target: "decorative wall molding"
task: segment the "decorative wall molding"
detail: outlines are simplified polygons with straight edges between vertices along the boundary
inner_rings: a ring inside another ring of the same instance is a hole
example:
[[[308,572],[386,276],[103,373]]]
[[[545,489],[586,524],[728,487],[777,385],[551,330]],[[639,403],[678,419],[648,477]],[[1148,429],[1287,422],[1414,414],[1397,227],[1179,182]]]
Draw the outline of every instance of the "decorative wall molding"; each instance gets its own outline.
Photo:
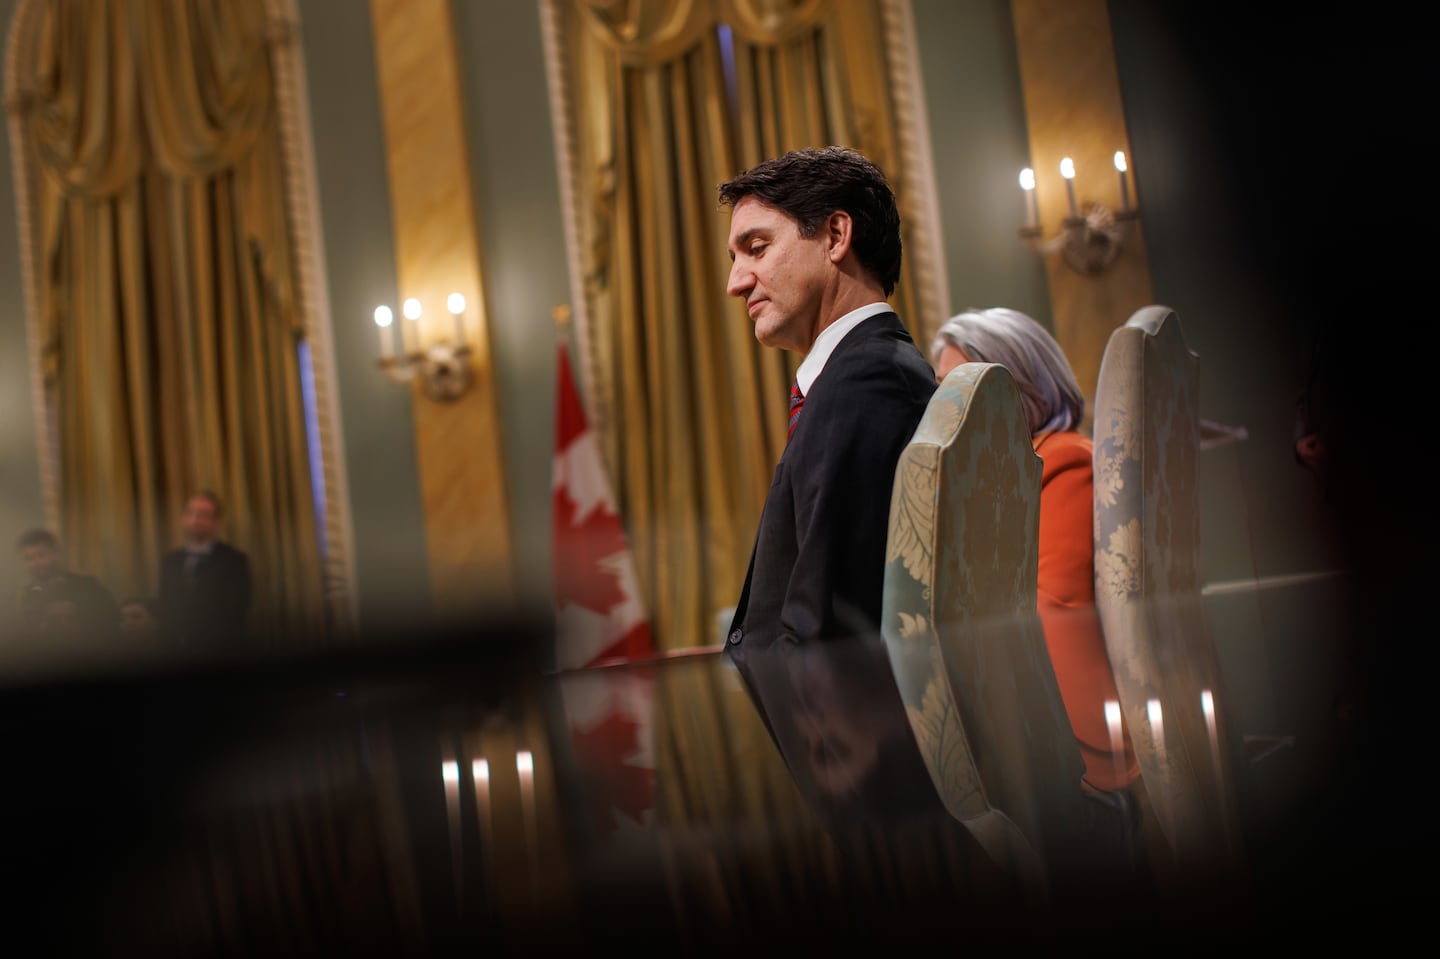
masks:
[[[950,315],[950,300],[933,153],[911,0],[881,0],[881,11],[885,30],[886,50],[904,182],[908,188],[905,200],[912,216],[911,235],[913,241],[906,251],[913,267],[921,316],[912,318],[913,328],[921,339],[917,345],[925,353],[944,319]]]
[[[341,632],[354,628],[358,617],[353,542],[353,524],[340,409],[336,386],[338,381],[324,247],[309,102],[296,0],[266,0],[285,177],[299,300],[309,342],[322,462],[325,509],[324,521],[326,545],[324,560],[325,591]]]

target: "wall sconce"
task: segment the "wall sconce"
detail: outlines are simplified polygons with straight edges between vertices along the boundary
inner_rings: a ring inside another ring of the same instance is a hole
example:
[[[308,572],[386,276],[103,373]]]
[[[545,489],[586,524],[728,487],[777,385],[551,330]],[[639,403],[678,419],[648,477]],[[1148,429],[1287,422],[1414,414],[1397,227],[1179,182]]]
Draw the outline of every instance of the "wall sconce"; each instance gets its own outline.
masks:
[[[469,347],[465,342],[462,319],[466,306],[465,298],[458,292],[448,296],[447,307],[453,319],[454,340],[442,340],[423,348],[409,349],[404,346],[409,342],[419,343],[419,321],[423,311],[419,300],[411,298],[404,302],[402,309],[413,335],[404,330],[392,331],[394,318],[389,306],[379,305],[374,312],[374,320],[379,330],[380,346],[379,366],[393,382],[403,383],[419,377],[425,395],[437,402],[450,402],[456,400],[467,391],[474,379]],[[397,338],[401,349],[396,349]]]
[[[1139,210],[1131,207],[1127,175],[1128,167],[1124,151],[1115,151],[1114,162],[1120,185],[1121,210],[1113,211],[1096,202],[1077,203],[1074,183],[1075,165],[1069,156],[1061,160],[1060,169],[1066,187],[1069,215],[1062,220],[1060,233],[1048,240],[1042,240],[1043,232],[1039,223],[1035,190],[1036,182],[1033,168],[1021,170],[1019,183],[1026,196],[1027,223],[1018,233],[1034,252],[1048,256],[1058,251],[1072,268],[1083,274],[1097,274],[1109,266],[1119,255],[1131,221],[1138,219]]]

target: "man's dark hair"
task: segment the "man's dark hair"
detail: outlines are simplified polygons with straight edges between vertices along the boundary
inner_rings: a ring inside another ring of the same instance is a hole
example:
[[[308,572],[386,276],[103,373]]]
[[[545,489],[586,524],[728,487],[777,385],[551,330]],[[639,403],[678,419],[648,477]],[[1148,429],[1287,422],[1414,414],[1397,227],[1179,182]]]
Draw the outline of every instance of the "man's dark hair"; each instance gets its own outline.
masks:
[[[824,148],[797,150],[764,162],[718,186],[720,203],[732,207],[750,195],[787,215],[797,223],[801,237],[814,237],[828,216],[838,209],[848,213],[854,224],[852,244],[861,265],[879,281],[887,298],[893,291],[900,277],[901,253],[900,219],[895,197],[882,170],[861,154],[848,148],[833,146]]]
[[[58,549],[58,538],[49,529],[35,528],[23,532],[18,539],[16,546],[17,551],[39,545],[48,547],[52,549]]]

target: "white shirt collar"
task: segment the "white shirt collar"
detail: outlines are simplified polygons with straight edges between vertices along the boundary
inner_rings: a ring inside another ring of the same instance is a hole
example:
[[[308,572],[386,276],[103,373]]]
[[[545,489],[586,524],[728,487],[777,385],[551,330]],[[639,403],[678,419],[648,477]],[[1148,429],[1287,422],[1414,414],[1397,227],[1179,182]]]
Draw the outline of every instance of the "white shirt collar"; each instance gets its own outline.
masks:
[[[862,321],[878,314],[893,311],[887,302],[881,301],[863,306],[848,313],[822,330],[797,370],[797,379],[802,395],[808,395],[814,382],[819,376],[833,351],[849,332]]]

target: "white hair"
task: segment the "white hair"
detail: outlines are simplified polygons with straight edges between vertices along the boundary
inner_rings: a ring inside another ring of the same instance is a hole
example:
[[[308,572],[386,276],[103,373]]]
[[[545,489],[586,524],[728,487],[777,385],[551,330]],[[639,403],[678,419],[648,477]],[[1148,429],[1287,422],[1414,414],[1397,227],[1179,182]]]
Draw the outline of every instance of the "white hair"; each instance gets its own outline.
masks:
[[[931,365],[937,364],[946,345],[959,349],[973,362],[995,363],[1006,367],[1018,387],[1032,435],[1045,431],[1075,430],[1083,418],[1084,398],[1072,369],[1058,343],[1042,325],[1024,313],[1006,308],[993,308],[984,310],[967,310],[947,320],[940,328],[930,350]]]

